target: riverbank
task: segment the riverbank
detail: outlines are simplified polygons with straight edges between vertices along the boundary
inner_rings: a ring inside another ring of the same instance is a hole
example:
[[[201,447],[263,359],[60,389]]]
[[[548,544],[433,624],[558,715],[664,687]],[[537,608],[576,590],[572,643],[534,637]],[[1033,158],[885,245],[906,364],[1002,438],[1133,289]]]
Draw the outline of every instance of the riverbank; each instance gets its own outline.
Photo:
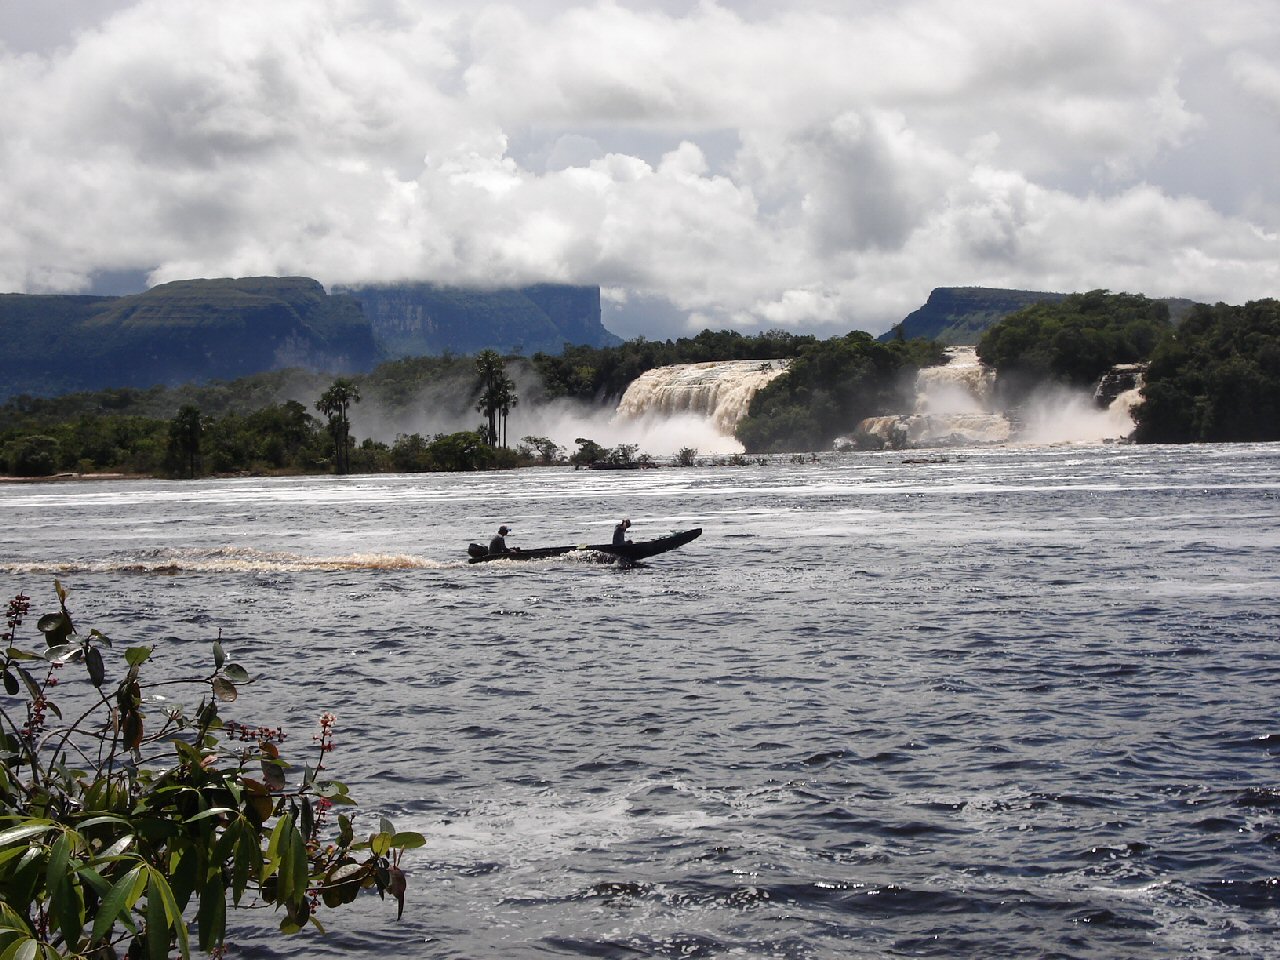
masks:
[[[38,477],[6,476],[0,474],[0,483],[11,484],[87,481],[153,479],[150,475],[134,473],[72,473],[71,472]]]

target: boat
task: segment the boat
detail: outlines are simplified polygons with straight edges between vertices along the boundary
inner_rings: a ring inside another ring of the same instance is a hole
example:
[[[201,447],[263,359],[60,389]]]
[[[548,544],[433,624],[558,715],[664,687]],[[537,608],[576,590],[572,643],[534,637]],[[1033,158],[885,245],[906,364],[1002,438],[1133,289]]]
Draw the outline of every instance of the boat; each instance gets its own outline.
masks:
[[[623,545],[605,544],[593,544],[571,545],[526,549],[517,549],[504,553],[490,553],[486,547],[472,542],[468,547],[469,563],[479,563],[495,560],[535,560],[552,558],[575,552],[594,552],[607,562],[618,561],[636,562],[675,549],[694,540],[702,534],[702,528],[695,528],[647,541],[629,542]]]

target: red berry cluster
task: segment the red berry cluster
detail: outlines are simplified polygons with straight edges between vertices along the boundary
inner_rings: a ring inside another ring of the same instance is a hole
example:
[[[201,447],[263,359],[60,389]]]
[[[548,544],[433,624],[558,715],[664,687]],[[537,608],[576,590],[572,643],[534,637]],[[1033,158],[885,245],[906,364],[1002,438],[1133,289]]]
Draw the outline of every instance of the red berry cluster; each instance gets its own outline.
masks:
[[[274,728],[262,726],[255,726],[242,724],[235,721],[227,721],[223,728],[228,737],[232,737],[242,742],[267,742],[282,743],[288,735],[279,727]]]
[[[43,728],[45,721],[48,704],[46,697],[42,694],[32,700],[28,708],[28,719],[21,729],[21,734],[25,737],[35,737]]]
[[[8,601],[6,617],[6,629],[2,638],[3,642],[10,643],[14,639],[16,630],[30,610],[30,597],[20,594]]]

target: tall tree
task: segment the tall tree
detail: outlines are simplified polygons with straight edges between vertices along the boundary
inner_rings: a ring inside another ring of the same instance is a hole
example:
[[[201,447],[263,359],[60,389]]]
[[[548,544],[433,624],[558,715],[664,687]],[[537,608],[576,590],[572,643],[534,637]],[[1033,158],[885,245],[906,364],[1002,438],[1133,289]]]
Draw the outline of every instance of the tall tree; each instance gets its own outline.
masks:
[[[501,442],[503,447],[507,448],[507,422],[510,411],[518,404],[518,398],[515,392],[515,384],[512,379],[504,375],[498,385],[498,412],[501,418]]]
[[[198,408],[190,404],[184,404],[170,422],[168,433],[170,455],[175,464],[181,464],[188,478],[195,478],[197,458],[200,452],[204,423]]]
[[[335,468],[340,475],[349,472],[350,462],[350,430],[349,411],[351,404],[360,402],[361,397],[358,388],[354,382],[345,378],[337,378],[315,404],[317,410],[328,417],[330,433],[333,439],[335,452]]]
[[[502,446],[506,447],[506,420],[510,411],[518,402],[514,382],[506,374],[503,360],[495,350],[487,349],[477,355],[476,362],[480,392],[476,410],[486,415],[488,443],[492,446],[497,446],[501,437]],[[501,436],[498,427],[498,417],[502,420]]]

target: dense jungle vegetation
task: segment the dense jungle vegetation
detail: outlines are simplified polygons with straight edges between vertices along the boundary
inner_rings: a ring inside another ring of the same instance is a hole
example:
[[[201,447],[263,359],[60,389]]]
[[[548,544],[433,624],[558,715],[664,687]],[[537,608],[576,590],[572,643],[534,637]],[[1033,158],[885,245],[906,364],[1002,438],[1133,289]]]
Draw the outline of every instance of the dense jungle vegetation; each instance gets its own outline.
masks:
[[[1272,441],[1280,439],[1280,301],[1268,299],[1237,306],[1222,304],[1197,306],[1178,328],[1158,342],[1152,354],[1141,405],[1135,412],[1138,426],[1134,438],[1140,442],[1173,442]]]
[[[1090,389],[1114,364],[1145,362],[1159,339],[1171,330],[1168,304],[1142,296],[1098,290],[1068,296],[1057,302],[1041,302],[1023,309],[991,325],[977,343],[978,358],[997,370],[1002,393],[1013,403],[1040,384],[1055,382]]]
[[[1141,402],[1134,412],[1137,442],[1203,442],[1270,441],[1280,439],[1280,302],[1270,298],[1242,305],[1194,305],[1180,324],[1170,323],[1166,304],[1140,296],[1099,290],[1070,296],[1058,303],[1040,303],[1013,314],[989,328],[977,345],[979,358],[996,368],[1001,389],[1015,400],[1038,383],[1053,382],[1089,387],[1113,364],[1148,362]]]
[[[748,418],[738,427],[737,436],[749,453],[765,453],[830,449],[832,441],[863,418],[894,412],[909,407],[910,387],[917,369],[942,362],[945,347],[938,343],[920,339],[878,343],[868,334],[857,330],[845,336],[803,345],[787,371],[758,392],[752,400]]]
[[[470,470],[553,462],[566,456],[544,437],[523,437],[510,449],[493,435],[511,407],[568,398],[596,405],[614,403],[632,379],[652,367],[685,362],[786,357],[821,348],[815,337],[776,333],[747,336],[731,331],[704,331],[694,337],[663,341],[638,339],[613,348],[571,347],[559,356],[507,357],[501,390],[471,356],[425,356],[392,361],[347,381],[361,398],[353,402],[391,419],[428,407],[475,412],[477,428],[448,434],[399,436],[391,443],[351,437],[349,446],[335,447],[334,432],[342,422],[320,416],[319,399],[331,389],[332,376],[296,369],[261,373],[231,381],[144,389],[124,388],[44,398],[17,396],[0,407],[0,472],[21,476],[46,476],[61,472],[114,472],[178,476],[248,472],[325,472],[346,468],[352,472]]]

